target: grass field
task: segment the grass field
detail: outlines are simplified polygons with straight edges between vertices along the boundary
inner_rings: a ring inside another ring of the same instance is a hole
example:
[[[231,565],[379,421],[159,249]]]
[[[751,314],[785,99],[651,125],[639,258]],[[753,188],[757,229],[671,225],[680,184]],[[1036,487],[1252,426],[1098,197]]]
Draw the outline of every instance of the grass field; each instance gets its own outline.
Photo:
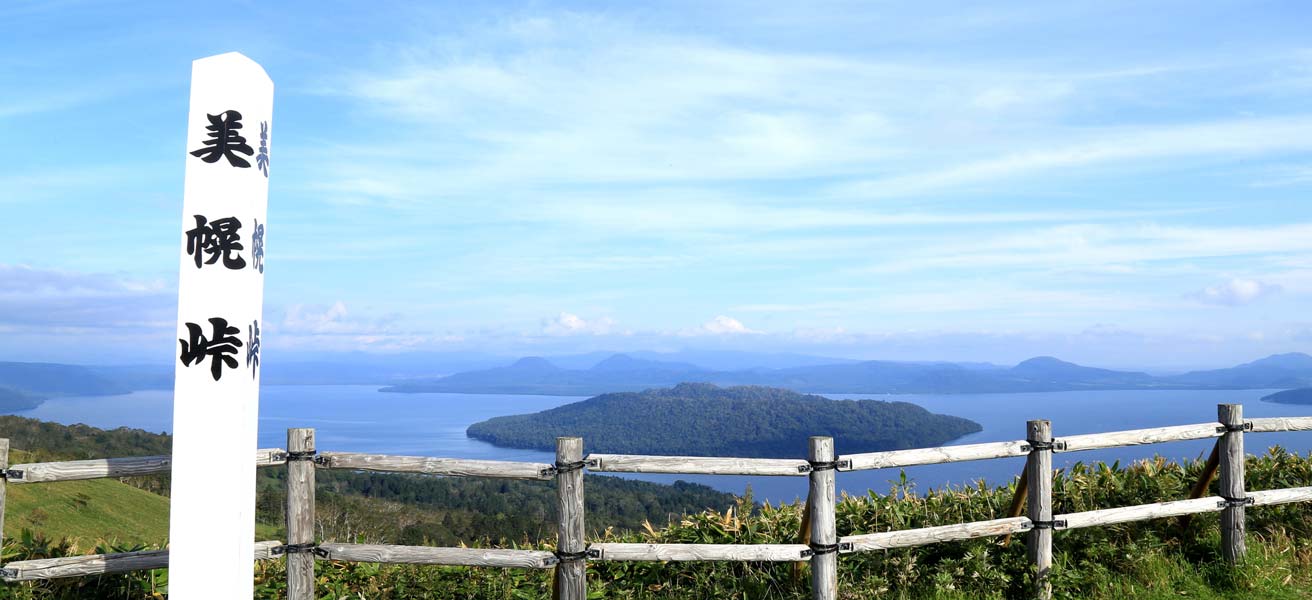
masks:
[[[24,528],[40,532],[50,538],[66,537],[77,541],[79,546],[87,547],[100,539],[129,545],[138,544],[162,546],[168,538],[169,522],[169,499],[111,479],[8,486],[5,513],[4,537],[15,538]],[[273,540],[280,532],[279,526],[256,524],[256,540]]]
[[[114,480],[93,480],[8,486],[4,533],[6,538],[14,538],[23,528],[40,531],[51,538],[66,537],[77,540],[83,546],[102,539],[122,543],[160,545],[168,539],[168,499]]]

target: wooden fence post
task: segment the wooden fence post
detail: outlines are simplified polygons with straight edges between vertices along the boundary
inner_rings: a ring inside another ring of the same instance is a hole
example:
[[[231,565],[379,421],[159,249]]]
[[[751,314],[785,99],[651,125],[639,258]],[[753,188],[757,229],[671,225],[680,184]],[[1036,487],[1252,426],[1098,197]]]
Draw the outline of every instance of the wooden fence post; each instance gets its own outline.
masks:
[[[836,504],[834,463],[835,459],[834,445],[832,437],[814,436],[809,439],[808,461],[813,465],[809,477],[809,490],[808,501],[811,527],[810,544],[813,553],[811,557],[812,592],[814,600],[837,600],[837,538],[835,518]]]
[[[1228,563],[1240,562],[1246,556],[1245,491],[1245,458],[1243,434],[1244,424],[1241,404],[1219,404],[1218,409],[1218,419],[1225,428],[1226,432],[1219,441],[1220,495],[1227,503],[1221,515],[1222,552]]]
[[[578,437],[558,437],[556,445],[556,479],[558,490],[558,541],[557,556],[562,560],[556,565],[554,596],[557,600],[587,600],[584,494],[583,487],[584,473],[582,469],[583,457],[583,439]]]
[[[315,462],[306,458],[312,458],[316,449],[313,428],[292,428],[287,430],[287,501],[286,512],[287,546],[293,548],[303,548],[314,543],[315,495]],[[289,600],[312,600],[316,599],[315,586],[315,555],[312,551],[294,550],[286,553],[288,585],[287,595]]]
[[[1030,446],[1026,469],[1029,488],[1027,499],[1028,517],[1034,525],[1027,537],[1028,556],[1034,570],[1035,596],[1041,600],[1049,600],[1052,595],[1050,576],[1052,561],[1053,515],[1052,496],[1053,481],[1052,458],[1052,433],[1050,421],[1045,420],[1032,420],[1027,422],[1027,436]]]

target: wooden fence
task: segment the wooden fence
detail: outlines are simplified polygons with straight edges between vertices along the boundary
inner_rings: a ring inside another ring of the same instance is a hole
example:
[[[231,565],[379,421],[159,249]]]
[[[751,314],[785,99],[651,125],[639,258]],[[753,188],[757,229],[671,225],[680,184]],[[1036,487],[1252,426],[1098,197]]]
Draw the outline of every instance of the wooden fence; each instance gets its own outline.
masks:
[[[1312,430],[1312,417],[1243,419],[1241,405],[1222,404],[1216,422],[1054,438],[1049,421],[1028,421],[1025,440],[835,456],[832,437],[811,437],[807,459],[766,459],[584,454],[582,438],[558,438],[555,464],[414,457],[316,451],[313,429],[288,429],[286,449],[257,450],[256,465],[287,467],[287,541],[257,542],[253,560],[286,558],[289,600],[313,600],[315,564],[318,560],[544,569],[555,569],[554,595],[561,600],[584,600],[587,596],[586,563],[598,561],[810,561],[814,599],[837,599],[837,563],[841,555],[1027,532],[1028,557],[1035,568],[1035,597],[1049,599],[1054,531],[1220,511],[1223,556],[1232,563],[1244,558],[1245,507],[1312,501],[1312,487],[1247,492],[1244,485],[1244,433]],[[314,542],[315,474],[317,468],[556,481],[558,492],[558,543],[556,552],[507,549],[450,548]],[[586,543],[584,527],[584,470],[600,472],[790,476],[810,478],[807,506],[810,535],[807,544],[676,544]],[[1001,458],[1028,456],[1011,518],[837,537],[835,525],[835,471],[852,471]],[[1205,477],[1192,495],[1203,496],[1213,472],[1220,470],[1220,495],[1067,514],[1052,515],[1052,454],[1059,453],[1219,437]],[[5,484],[23,484],[169,473],[170,457],[163,456],[8,465],[8,440],[0,440],[0,523],[2,527]],[[4,581],[27,581],[168,567],[168,550],[10,562],[0,569]]]

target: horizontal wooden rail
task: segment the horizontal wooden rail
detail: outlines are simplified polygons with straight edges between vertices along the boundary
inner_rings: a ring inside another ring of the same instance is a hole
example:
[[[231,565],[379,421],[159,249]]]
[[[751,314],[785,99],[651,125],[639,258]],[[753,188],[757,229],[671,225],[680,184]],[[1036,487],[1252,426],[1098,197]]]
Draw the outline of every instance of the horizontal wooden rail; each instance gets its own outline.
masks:
[[[1312,501],[1312,487],[1301,487],[1272,490],[1246,492],[1248,497],[1252,498],[1254,506],[1262,506],[1283,504],[1297,502]]]
[[[589,454],[588,467],[591,471],[610,472],[692,474],[782,476],[806,476],[811,468],[807,460],[793,459],[772,459],[750,458],[658,456],[608,454]]]
[[[26,581],[119,573],[132,571],[168,568],[169,550],[153,550],[136,552],[65,557],[12,562],[3,567],[13,575],[5,576],[4,581]],[[281,541],[264,541],[255,543],[254,560],[265,560],[274,558],[273,549],[282,545]]]
[[[1217,422],[1092,434],[1057,437],[1054,450],[1058,452],[1069,452],[1170,442],[1214,438],[1224,435],[1224,428]]]
[[[840,471],[853,471],[970,461],[1023,456],[1028,452],[1025,441],[1007,441],[965,445],[948,446],[844,455],[838,457]]]
[[[1194,514],[1220,512],[1224,506],[1223,498],[1213,496],[1195,499],[1173,501],[1104,509],[1059,515],[1054,516],[1054,520],[1059,522],[1057,529],[1074,529],[1140,521]]]
[[[279,448],[268,448],[266,449],[258,449],[256,452],[256,467],[262,467],[282,465],[286,464],[286,450]]]
[[[322,559],[329,560],[399,564],[414,564],[545,569],[554,566],[558,561],[553,552],[526,550],[467,548],[448,548],[387,545],[343,544],[327,543],[317,547],[328,555]]]
[[[655,544],[633,543],[599,543],[588,546],[591,560],[610,561],[738,561],[793,562],[806,560],[810,546],[803,544]]]
[[[421,473],[436,475],[545,480],[553,479],[551,464],[333,452],[323,452],[321,467],[337,469]],[[593,454],[589,456],[589,470],[601,472],[782,476],[805,476],[810,468],[806,460],[780,459]],[[839,471],[851,471],[903,467],[1023,456],[1029,451],[1026,442],[1021,440],[843,455],[838,457]],[[22,474],[9,479],[9,483],[18,484],[166,474],[171,470],[171,456],[135,457],[19,464],[9,468]],[[1069,452],[1221,437],[1220,423],[1208,423],[1057,437],[1055,452]],[[1252,432],[1312,431],[1312,416],[1248,419]],[[286,464],[285,451],[278,448],[256,450],[256,467]]]
[[[1031,528],[1031,521],[1026,516],[960,524],[847,536],[840,538],[840,543],[849,546],[839,549],[843,553],[867,551],[919,546],[937,543],[998,536],[1025,531]]]
[[[153,456],[33,463],[13,465],[9,470],[19,472],[21,476],[10,476],[7,483],[18,484],[155,475],[170,473],[172,463],[171,456]],[[271,466],[285,463],[285,452],[280,449],[261,449],[256,451],[256,466]]]
[[[1247,420],[1252,426],[1251,431],[1256,432],[1308,431],[1306,430],[1312,430],[1312,417],[1276,417],[1274,418],[1256,418]]]
[[[399,456],[338,452],[321,452],[320,456],[324,462],[321,466],[334,469],[419,473],[448,476],[465,476],[494,478],[548,480],[553,479],[552,464],[538,463]]]

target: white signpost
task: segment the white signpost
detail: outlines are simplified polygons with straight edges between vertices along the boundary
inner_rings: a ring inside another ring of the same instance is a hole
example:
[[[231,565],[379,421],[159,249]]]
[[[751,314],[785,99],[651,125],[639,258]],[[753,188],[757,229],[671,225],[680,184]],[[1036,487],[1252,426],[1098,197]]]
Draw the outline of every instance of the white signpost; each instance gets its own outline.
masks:
[[[174,407],[169,576],[169,596],[175,600],[251,598],[253,594],[255,479],[254,457],[257,444],[260,333],[263,292],[263,261],[272,114],[273,83],[259,65],[241,54],[229,53],[194,61],[188,121],[183,216],[177,239],[181,245]]]

